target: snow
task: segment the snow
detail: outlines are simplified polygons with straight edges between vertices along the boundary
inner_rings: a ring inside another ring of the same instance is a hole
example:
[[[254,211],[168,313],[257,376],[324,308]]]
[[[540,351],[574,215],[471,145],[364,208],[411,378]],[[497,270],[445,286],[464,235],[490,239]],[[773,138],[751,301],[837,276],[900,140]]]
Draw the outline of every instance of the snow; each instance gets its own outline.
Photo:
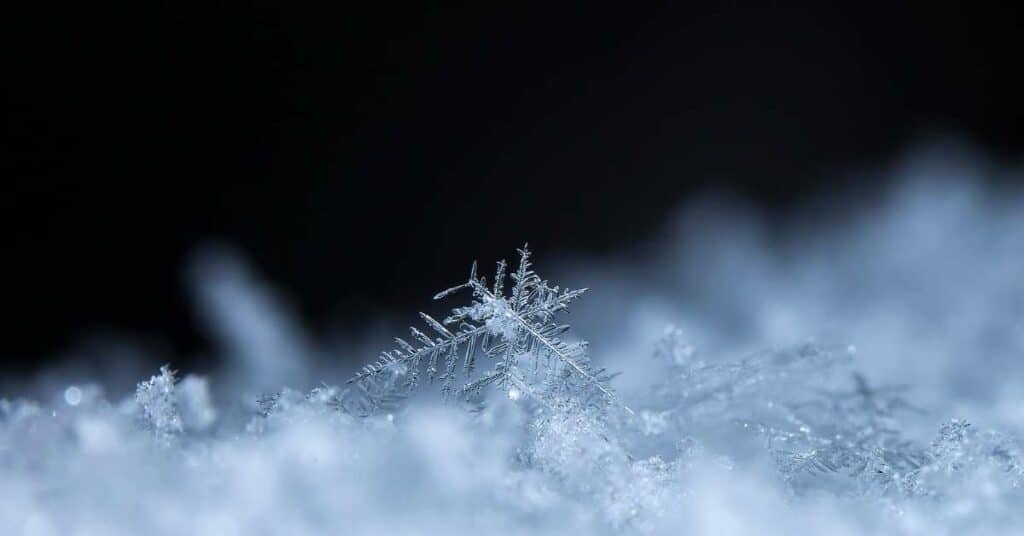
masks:
[[[888,195],[835,218],[811,210],[805,222],[769,234],[754,212],[718,199],[689,205],[661,239],[615,259],[580,259],[559,263],[553,251],[541,256],[559,279],[593,287],[589,293],[561,290],[520,263],[507,295],[500,280],[487,288],[472,267],[469,281],[436,296],[448,300],[473,295],[443,323],[423,315],[429,336],[417,329],[374,364],[369,349],[393,346],[388,330],[349,335],[346,344],[317,340],[242,260],[223,249],[200,254],[192,272],[197,307],[222,352],[224,366],[208,375],[182,374],[141,351],[152,372],[133,380],[135,391],[115,389],[117,370],[70,374],[58,368],[23,388],[30,396],[0,399],[0,534],[799,534],[997,534],[1024,532],[1024,276],[1024,192],[991,188],[983,180],[992,173],[1012,173],[959,146],[918,151],[887,173],[902,178]],[[478,390],[458,386],[489,378]]]

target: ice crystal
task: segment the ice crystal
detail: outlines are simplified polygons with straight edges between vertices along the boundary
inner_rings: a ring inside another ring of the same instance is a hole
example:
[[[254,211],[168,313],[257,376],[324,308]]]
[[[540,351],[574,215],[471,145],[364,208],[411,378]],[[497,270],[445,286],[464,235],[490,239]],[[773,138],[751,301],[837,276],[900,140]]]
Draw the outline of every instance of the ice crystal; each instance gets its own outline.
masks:
[[[655,346],[655,357],[669,368],[668,378],[657,386],[661,411],[648,409],[641,412],[640,431],[645,437],[663,435],[671,428],[713,430],[731,420],[762,438],[781,478],[796,495],[822,492],[844,497],[871,497],[893,501],[924,497],[939,498],[951,488],[968,484],[1008,492],[1019,487],[1024,477],[1024,460],[1017,442],[1012,437],[994,432],[976,433],[966,421],[954,419],[940,427],[937,438],[927,447],[905,437],[900,419],[923,413],[904,399],[904,386],[872,386],[863,375],[852,373],[853,388],[841,388],[826,379],[849,362],[853,352],[810,345],[764,352],[737,362],[711,363],[698,359],[696,350],[678,328],[669,328]]]
[[[154,375],[148,380],[139,383],[136,389],[135,400],[141,411],[141,417],[146,425],[160,441],[167,441],[184,431],[183,423],[179,412],[175,392],[176,374],[168,365],[164,365],[160,368],[159,375]]]
[[[175,371],[168,365],[163,365],[157,374],[137,385],[134,400],[139,412],[139,416],[145,427],[152,431],[155,437],[162,442],[167,443],[184,432],[198,432],[208,429],[217,418],[207,380],[203,377],[188,375],[179,382]]]
[[[834,491],[881,494],[906,492],[903,477],[921,467],[927,460],[924,451],[902,436],[896,420],[900,412],[915,410],[900,397],[902,389],[895,387],[872,388],[862,376],[854,375],[855,388],[851,391],[816,391],[806,401],[781,405],[775,424],[759,423],[758,430],[767,437],[770,449],[782,475],[795,491],[826,487]]]
[[[816,382],[850,359],[848,353],[833,347],[808,343],[786,348],[764,350],[742,360],[726,362],[708,362],[698,358],[696,349],[683,335],[682,330],[670,326],[656,345],[654,355],[667,369],[661,382],[655,386],[663,411],[685,421],[705,421],[739,419],[750,416],[749,409],[758,407],[770,410],[801,392],[800,386]]]
[[[504,292],[507,264],[504,260],[498,262],[493,285],[488,287],[485,278],[477,274],[477,263],[473,262],[468,281],[436,294],[433,299],[439,300],[463,290],[469,290],[473,297],[471,305],[456,308],[441,322],[422,312],[420,317],[435,335],[431,337],[416,327],[410,328],[413,343],[401,338],[395,338],[397,348],[383,353],[377,361],[365,367],[348,382],[356,385],[357,395],[368,401],[364,405],[366,411],[376,411],[380,401],[393,396],[396,391],[415,389],[420,383],[423,364],[428,382],[441,381],[441,393],[447,398],[456,393],[467,397],[480,394],[487,387],[494,386],[508,393],[510,398],[526,395],[547,404],[569,397],[583,395],[593,401],[594,395],[632,412],[619,402],[607,384],[610,378],[603,370],[593,370],[586,354],[586,342],[566,342],[562,337],[570,325],[556,323],[553,318],[588,289],[570,290],[551,285],[533,271],[528,248],[524,246],[519,252],[518,268],[511,274],[513,285],[508,295]],[[483,357],[496,363],[489,371],[475,375],[478,360]],[[456,387],[460,367],[467,382]]]
[[[1013,437],[994,431],[977,432],[966,420],[954,418],[941,426],[936,437],[931,443],[927,451],[927,463],[912,475],[915,493],[930,496],[936,496],[947,492],[951,488],[963,486],[968,482],[982,478],[988,489],[1019,489],[1024,483],[1024,453],[1019,443]]]

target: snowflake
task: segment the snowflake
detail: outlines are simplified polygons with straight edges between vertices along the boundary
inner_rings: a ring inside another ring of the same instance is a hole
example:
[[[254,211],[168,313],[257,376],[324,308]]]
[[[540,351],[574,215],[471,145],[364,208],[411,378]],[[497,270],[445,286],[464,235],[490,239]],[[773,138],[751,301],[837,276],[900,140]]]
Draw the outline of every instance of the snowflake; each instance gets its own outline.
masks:
[[[592,370],[586,352],[586,344],[566,342],[561,337],[571,326],[552,322],[555,316],[588,289],[570,290],[551,285],[532,270],[529,250],[525,246],[518,250],[520,257],[518,267],[510,276],[514,284],[508,296],[504,291],[507,263],[503,260],[498,262],[493,285],[489,287],[484,277],[477,275],[477,263],[473,262],[467,282],[437,293],[433,299],[439,300],[465,289],[472,291],[473,300],[470,305],[453,309],[451,314],[441,322],[422,312],[420,317],[435,334],[433,338],[415,327],[410,328],[413,343],[396,337],[396,349],[384,352],[377,361],[365,367],[348,382],[355,385],[359,397],[371,400],[367,407],[373,410],[373,400],[392,396],[395,391],[416,389],[420,382],[420,371],[424,362],[427,381],[440,380],[442,394],[447,398],[456,393],[466,397],[479,394],[488,386],[495,386],[514,399],[524,395],[546,404],[567,396],[588,395],[592,390],[605,400],[633,412],[620,403],[607,385],[610,377],[600,370]],[[482,356],[495,361],[493,368],[479,376],[474,376],[477,360]],[[455,384],[460,364],[467,382],[458,389]]]

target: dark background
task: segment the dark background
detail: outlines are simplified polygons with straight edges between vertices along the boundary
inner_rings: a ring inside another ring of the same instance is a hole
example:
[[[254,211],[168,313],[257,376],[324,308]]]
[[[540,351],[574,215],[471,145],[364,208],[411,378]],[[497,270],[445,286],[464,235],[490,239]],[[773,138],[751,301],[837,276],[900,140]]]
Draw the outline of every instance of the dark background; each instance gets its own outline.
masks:
[[[65,2],[32,2],[6,9],[1,273],[5,367],[27,370],[96,332],[136,333],[157,338],[178,355],[199,352],[207,345],[196,325],[184,287],[183,266],[194,247],[212,240],[237,245],[276,284],[286,289],[306,320],[321,331],[335,321],[358,327],[374,312],[412,308],[463,273],[470,258],[496,259],[528,239],[542,254],[585,252],[611,255],[651,234],[675,205],[700,191],[724,190],[749,199],[782,219],[805,198],[851,187],[869,195],[879,184],[850,184],[838,171],[885,162],[924,137],[960,135],[1000,158],[1022,155],[1021,16],[1013,7],[844,5],[750,9],[718,4],[625,10],[592,5],[442,9],[386,4],[313,9],[282,2],[202,2],[198,7],[151,1],[118,6]]]

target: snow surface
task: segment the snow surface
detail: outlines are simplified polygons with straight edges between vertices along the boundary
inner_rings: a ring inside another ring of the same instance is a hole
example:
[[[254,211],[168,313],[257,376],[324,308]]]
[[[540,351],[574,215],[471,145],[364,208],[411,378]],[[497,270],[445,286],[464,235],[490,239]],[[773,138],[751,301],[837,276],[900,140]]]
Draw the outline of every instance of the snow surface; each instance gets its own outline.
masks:
[[[662,236],[614,257],[557,259],[553,252],[537,252],[537,269],[553,282],[593,289],[558,318],[573,325],[566,344],[588,339],[588,360],[619,374],[610,384],[631,414],[605,397],[587,396],[587,382],[567,383],[545,400],[512,384],[467,401],[443,401],[437,389],[421,388],[378,406],[368,417],[347,409],[348,379],[399,334],[398,312],[367,333],[343,333],[330,341],[311,336],[277,294],[228,250],[206,249],[191,266],[197,307],[220,347],[224,366],[206,376],[174,371],[173,357],[131,342],[70,350],[64,363],[33,378],[4,384],[0,406],[0,534],[718,534],[1003,534],[1024,532],[1024,270],[1024,191],[987,183],[995,175],[1023,176],[959,145],[923,148],[882,174],[898,178],[888,195],[819,205],[782,224],[728,199],[711,197],[684,207]],[[485,323],[506,304],[469,310]],[[509,324],[491,321],[495,333],[515,334]]]

